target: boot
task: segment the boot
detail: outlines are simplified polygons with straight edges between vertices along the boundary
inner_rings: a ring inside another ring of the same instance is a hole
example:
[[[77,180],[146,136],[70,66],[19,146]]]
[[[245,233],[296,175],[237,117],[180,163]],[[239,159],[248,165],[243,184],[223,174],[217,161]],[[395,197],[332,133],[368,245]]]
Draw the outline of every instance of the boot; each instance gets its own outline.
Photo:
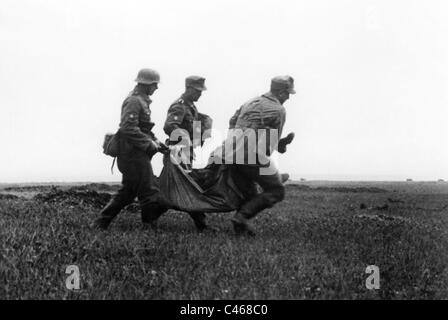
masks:
[[[236,215],[234,215],[240,217],[243,219],[248,220],[254,218],[258,213],[267,208],[272,207],[269,203],[269,199],[267,199],[267,197],[265,193],[261,193],[250,199],[240,207]]]
[[[252,227],[248,222],[248,219],[244,217],[243,213],[237,212],[233,218],[231,219],[235,233],[238,236],[246,235],[252,237],[253,237],[257,234],[256,233]]]
[[[207,216],[203,213],[190,213],[190,215],[193,220],[196,227],[196,230],[200,233],[204,232],[205,231],[209,231],[214,233],[217,232],[217,229],[211,226],[207,225],[205,221],[206,217]]]
[[[153,232],[157,232],[158,230],[158,226],[157,221],[152,221],[150,222],[142,222],[143,225],[142,228],[144,231],[148,230]]]
[[[144,228],[144,229],[148,230],[157,231],[158,229],[157,221],[160,216],[169,209],[163,205],[158,203],[150,203],[142,206],[141,207],[141,217]]]
[[[119,213],[123,207],[122,205],[115,200],[113,200],[104,208],[101,212],[101,217],[95,220],[92,225],[92,228],[100,230],[106,230],[112,221]]]

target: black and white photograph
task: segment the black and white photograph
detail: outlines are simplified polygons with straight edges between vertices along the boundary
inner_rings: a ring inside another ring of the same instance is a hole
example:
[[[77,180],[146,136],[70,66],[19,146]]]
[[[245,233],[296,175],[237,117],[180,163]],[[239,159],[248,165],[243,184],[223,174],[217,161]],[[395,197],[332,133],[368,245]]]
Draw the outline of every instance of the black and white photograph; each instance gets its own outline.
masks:
[[[0,0],[0,300],[114,300],[177,301],[168,310],[173,317],[192,316],[206,318],[249,316],[270,317],[276,315],[270,302],[305,300],[448,300],[448,2],[440,0],[315,0],[187,0],[113,0]]]

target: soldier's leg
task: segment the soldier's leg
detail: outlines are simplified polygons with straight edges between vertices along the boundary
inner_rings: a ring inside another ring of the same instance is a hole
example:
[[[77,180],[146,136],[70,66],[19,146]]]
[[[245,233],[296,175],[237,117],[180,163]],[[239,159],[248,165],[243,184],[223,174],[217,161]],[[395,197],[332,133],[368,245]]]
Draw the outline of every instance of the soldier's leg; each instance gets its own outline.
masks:
[[[141,204],[141,215],[142,223],[147,224],[151,226],[151,228],[156,229],[157,227],[157,221],[161,215],[166,212],[169,208],[160,201],[159,200],[155,200],[155,201],[148,202],[143,204]]]
[[[213,232],[217,231],[214,227],[210,226],[206,223],[206,214],[202,212],[190,212],[187,214],[189,214],[193,221],[198,232],[202,232],[206,230]],[[195,174],[192,170],[192,164],[195,157],[193,146],[191,146],[190,151],[190,162],[187,169],[191,171],[190,175],[194,175]],[[205,177],[200,177],[203,178]]]
[[[206,230],[213,232],[214,232],[218,231],[213,227],[207,224],[206,221],[206,214],[202,212],[191,213],[189,212],[190,217],[191,217],[194,222],[196,228],[198,232],[202,232]]]
[[[261,211],[272,206],[276,203],[283,200],[285,194],[285,190],[282,181],[281,176],[277,173],[270,175],[260,175],[259,168],[255,166],[238,166],[235,170],[246,179],[256,182],[262,187],[263,192],[250,197],[246,202],[242,204],[232,220],[236,234],[241,234],[246,233],[250,235],[255,235],[255,233],[248,223],[247,221],[257,215]]]
[[[117,160],[117,164],[119,169],[122,174],[122,186],[107,205],[102,209],[100,218],[97,219],[94,223],[94,227],[101,229],[106,229],[123,208],[129,204],[133,202],[137,194],[138,178],[135,166],[130,159],[123,157],[119,157]]]
[[[141,206],[141,216],[142,222],[150,224],[155,228],[155,221],[164,213],[168,210],[168,207],[164,201],[160,193],[159,185],[157,180],[153,173],[152,167],[149,158],[141,159],[140,165],[141,169],[141,180],[138,188],[137,195],[139,201]]]
[[[277,173],[270,175],[260,175],[257,167],[248,167],[249,170],[245,170],[246,174],[262,187],[263,192],[252,197],[240,207],[239,212],[241,214],[247,219],[251,219],[264,209],[273,207],[275,203],[279,202],[283,200],[285,195],[285,188],[282,182],[281,176]]]

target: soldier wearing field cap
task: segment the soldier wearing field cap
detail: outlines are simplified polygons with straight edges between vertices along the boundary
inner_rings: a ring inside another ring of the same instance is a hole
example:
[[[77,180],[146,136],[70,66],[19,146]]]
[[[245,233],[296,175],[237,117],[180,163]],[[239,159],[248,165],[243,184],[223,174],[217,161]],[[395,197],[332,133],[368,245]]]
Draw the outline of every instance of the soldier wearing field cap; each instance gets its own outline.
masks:
[[[167,135],[171,137],[172,134],[176,129],[186,140],[193,141],[193,121],[200,121],[200,115],[194,103],[198,101],[201,96],[203,91],[207,90],[205,83],[205,78],[198,76],[190,76],[185,79],[185,92],[170,106],[164,126],[164,130]],[[177,144],[179,140],[173,141],[170,139],[169,144]]]
[[[187,162],[180,164],[187,170],[191,170],[194,157],[194,147],[198,146],[193,142],[194,130],[198,130],[198,136],[201,137],[204,130],[211,129],[212,119],[208,116],[199,112],[195,104],[201,96],[203,91],[207,90],[205,83],[205,78],[200,76],[188,76],[185,80],[185,90],[181,97],[175,100],[168,109],[167,116],[164,126],[164,131],[169,137],[167,141],[168,145],[184,144],[187,156],[183,158]],[[213,231],[215,229],[209,226],[204,222],[206,217],[204,213],[189,213],[193,220],[198,231],[203,231],[206,229]],[[194,121],[201,122],[201,127],[194,127]],[[200,142],[202,144],[202,137]]]
[[[258,148],[261,134],[259,129],[276,130],[277,136],[281,137],[286,117],[286,112],[283,105],[289,98],[291,94],[295,94],[294,85],[294,79],[290,76],[278,76],[271,79],[270,91],[247,102],[238,109],[229,122],[229,132],[239,130],[243,133],[253,130],[257,137],[257,146],[250,145],[243,134],[237,135],[235,147],[223,151],[218,148],[218,153],[214,155],[226,159],[235,159],[236,155],[244,153],[245,157],[243,163],[236,163],[230,164],[233,176],[236,182],[240,181],[241,185],[258,184],[264,192],[250,194],[242,204],[232,219],[234,230],[237,235],[256,235],[248,221],[264,209],[272,207],[274,204],[283,200],[285,193],[282,176],[275,167],[269,171],[261,170],[271,166],[270,155],[275,149],[281,153],[286,152],[286,146],[295,138],[293,133],[282,139],[275,141],[271,141],[269,133],[265,133],[266,147],[261,152]],[[255,152],[256,162],[249,162],[247,155],[251,152]],[[226,140],[234,139],[231,133]]]
[[[170,145],[183,144],[185,147],[184,152],[186,156],[182,165],[187,170],[191,170],[194,157],[194,147],[199,146],[198,141],[193,141],[195,129],[198,136],[201,137],[201,132],[205,130],[203,124],[207,123],[210,128],[211,126],[211,118],[202,113],[198,112],[197,108],[194,103],[198,101],[201,96],[203,91],[207,90],[205,83],[205,78],[198,76],[190,76],[185,79],[185,92],[176,100],[172,104],[169,108],[164,126],[164,131],[169,137],[166,143]],[[201,127],[194,127],[194,122],[201,123]]]
[[[156,152],[167,152],[167,147],[156,138],[152,131],[154,124],[151,120],[151,114],[150,107],[151,101],[150,97],[158,88],[160,77],[157,71],[150,69],[143,69],[138,72],[136,80],[137,84],[124,101],[122,105],[119,134],[120,144],[120,152],[117,158],[117,164],[122,176],[122,186],[106,207],[101,211],[101,215],[94,223],[94,227],[100,229],[106,229],[112,221],[124,207],[133,202],[137,196],[141,209],[141,218],[144,225],[155,228],[155,218],[167,210],[160,195],[158,185],[153,174],[151,159]]]

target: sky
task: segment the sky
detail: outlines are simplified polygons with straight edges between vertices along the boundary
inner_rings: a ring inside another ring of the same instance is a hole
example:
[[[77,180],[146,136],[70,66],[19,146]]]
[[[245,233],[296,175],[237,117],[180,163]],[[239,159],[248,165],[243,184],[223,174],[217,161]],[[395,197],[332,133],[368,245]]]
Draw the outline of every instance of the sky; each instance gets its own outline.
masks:
[[[287,111],[284,133],[295,132],[295,139],[286,153],[275,157],[281,171],[290,173],[293,178],[340,180],[425,180],[448,179],[448,3],[443,1],[403,0],[380,1],[368,0],[318,0],[314,1],[280,0],[243,1],[239,0],[139,1],[0,0],[0,182],[120,181],[121,176],[117,169],[110,171],[112,159],[101,152],[104,133],[117,131],[122,102],[135,85],[134,80],[140,68],[153,68],[161,74],[161,84],[152,97],[151,110],[157,136],[163,141],[166,137],[162,130],[168,106],[183,93],[185,76],[196,75],[205,76],[208,89],[197,103],[198,110],[214,118],[215,135],[199,154],[205,155],[221,142],[231,116],[247,100],[267,92],[271,77],[288,74],[295,78],[296,92],[284,105]],[[152,161],[157,175],[162,167],[162,158],[159,154]]]

